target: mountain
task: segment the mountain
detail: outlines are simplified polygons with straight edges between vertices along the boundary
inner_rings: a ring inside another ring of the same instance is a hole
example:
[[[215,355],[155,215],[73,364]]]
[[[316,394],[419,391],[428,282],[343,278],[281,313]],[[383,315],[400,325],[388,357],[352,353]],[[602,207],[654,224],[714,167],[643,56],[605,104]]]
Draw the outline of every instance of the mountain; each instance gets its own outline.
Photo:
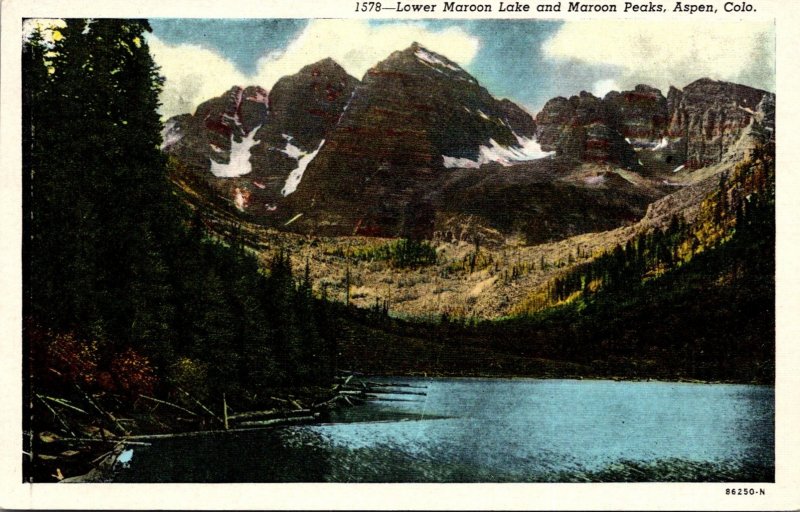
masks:
[[[241,143],[243,138],[265,122],[268,110],[267,93],[263,88],[252,86],[247,88],[235,86],[221,96],[206,101],[199,105],[194,114],[185,114],[171,118],[166,123],[163,135],[162,150],[179,158],[187,164],[210,170],[213,162],[224,164],[228,160],[235,143]]]
[[[275,204],[287,190],[291,191],[328,132],[339,120],[358,82],[330,58],[305,67],[293,75],[281,78],[269,92],[257,86],[231,88],[226,94],[202,103],[193,115],[187,114],[171,118],[165,125],[163,150],[194,171],[217,193],[251,215],[269,215],[276,209]]]
[[[729,154],[745,135],[753,120],[774,122],[774,94],[746,86],[704,78],[691,83],[682,90],[671,87],[666,98],[658,89],[645,85],[638,85],[631,91],[609,92],[602,100],[585,91],[569,98],[558,97],[548,101],[536,118],[538,139],[543,149],[554,151],[560,156],[577,161],[589,161],[611,164],[641,172],[689,171],[720,163],[729,156],[741,158],[741,153]]]
[[[305,213],[299,224],[332,233],[409,234],[428,232],[430,202],[424,197],[435,189],[444,168],[475,168],[488,163],[507,165],[544,156],[533,139],[536,127],[532,116],[510,101],[494,99],[472,76],[446,57],[429,51],[415,43],[405,50],[394,53],[368,71],[358,87],[347,110],[306,172],[302,181],[290,199],[290,209]]]
[[[361,235],[473,241],[477,237],[500,245],[513,238],[531,244],[627,225],[643,217],[650,203],[721,169],[715,165],[740,160],[750,148],[749,135],[755,120],[766,129],[774,129],[774,94],[740,85],[701,79],[680,90],[672,87],[666,97],[657,89],[641,83],[632,90],[611,92],[600,98],[588,93],[550,99],[535,117],[508,99],[495,99],[474,77],[450,60],[415,43],[371,67],[359,82],[329,58],[280,79],[269,93],[260,87],[237,88],[204,103],[193,113],[169,119],[164,134],[164,151],[173,156],[192,179],[182,182],[207,200],[214,200],[247,219],[263,225],[315,235]]]

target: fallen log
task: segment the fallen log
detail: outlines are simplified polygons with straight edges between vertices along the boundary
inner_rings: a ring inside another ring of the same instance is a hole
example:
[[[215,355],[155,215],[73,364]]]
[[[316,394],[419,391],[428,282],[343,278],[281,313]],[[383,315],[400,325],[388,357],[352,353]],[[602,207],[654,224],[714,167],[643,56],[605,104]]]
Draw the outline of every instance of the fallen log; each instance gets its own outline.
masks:
[[[423,401],[418,399],[396,398],[389,398],[372,394],[367,394],[364,398],[367,400],[383,401],[404,402],[420,402]]]
[[[46,407],[61,424],[65,431],[74,436],[75,434],[66,422],[47,402],[44,398],[38,394],[35,394],[36,398],[38,398],[42,404]]]
[[[222,429],[212,430],[206,430],[166,434],[148,434],[128,436],[125,439],[126,441],[153,440],[153,441],[183,438],[199,437],[213,435],[224,435],[243,432],[253,432],[280,425],[276,423],[267,425],[253,426],[247,426],[243,425],[239,428],[233,428],[226,430]],[[313,416],[309,416],[313,421],[317,418]],[[296,419],[291,419],[290,423],[298,421]]]
[[[295,407],[295,409],[299,410],[304,408],[300,405],[296,400],[289,400],[277,397],[272,397],[271,395],[270,400],[276,401],[282,403],[286,403],[290,404]]]
[[[312,413],[310,409],[301,409],[299,410],[286,411],[270,410],[254,411],[235,414],[228,416],[229,421],[237,421],[258,418],[272,419],[274,417],[289,417],[304,416]]]
[[[189,414],[195,416],[199,416],[194,412],[176,404],[144,395],[139,395],[141,398],[160,404],[166,405],[185,412]]]
[[[426,389],[428,386],[419,386],[406,383],[378,383],[370,381],[366,382],[367,387],[398,387],[409,388]]]
[[[218,421],[219,423],[224,424],[224,420],[222,419],[214,413],[202,403],[180,387],[176,387],[176,389],[181,392],[204,410],[212,417]]]
[[[90,438],[68,437],[60,437],[62,438],[57,438],[50,441],[55,443],[59,442],[72,443],[96,443],[119,444],[142,446],[151,446],[151,443],[132,441],[125,438],[108,438],[104,439],[98,438]]]
[[[90,395],[81,388],[76,384],[75,385],[76,389],[81,393],[89,404],[100,414],[102,418],[105,418],[110,421],[113,426],[117,429],[119,433],[123,434],[127,434],[128,432],[119,422],[115,416],[101,408],[90,396]]]
[[[378,394],[388,394],[409,395],[426,396],[427,394],[426,392],[410,391],[401,390],[379,389],[369,389],[367,393]]]
[[[339,391],[339,394],[343,396],[361,396],[365,393],[364,392],[363,390],[343,390]]]
[[[303,416],[279,418],[256,421],[247,421],[240,424],[243,427],[258,427],[279,426],[307,422],[312,422],[316,420],[318,416],[312,415],[307,416]]]
[[[41,394],[37,394],[42,398],[46,399],[52,402],[86,415],[89,414],[85,411],[77,407],[65,399],[50,396]]]
[[[337,394],[331,398],[323,402],[317,403],[312,406],[312,410],[316,410],[329,408],[335,406],[339,402],[344,401],[345,397]]]

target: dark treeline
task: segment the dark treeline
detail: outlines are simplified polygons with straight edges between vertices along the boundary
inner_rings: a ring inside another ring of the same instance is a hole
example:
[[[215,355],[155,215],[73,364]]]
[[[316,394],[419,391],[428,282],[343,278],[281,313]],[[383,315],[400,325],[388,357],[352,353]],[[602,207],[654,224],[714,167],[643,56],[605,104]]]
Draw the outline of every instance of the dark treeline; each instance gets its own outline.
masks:
[[[181,388],[200,398],[226,394],[230,403],[256,403],[270,387],[328,383],[334,374],[336,349],[328,306],[311,296],[311,282],[294,274],[287,255],[276,255],[266,273],[236,242],[226,246],[207,237],[199,218],[178,201],[167,179],[166,161],[159,149],[161,124],[157,110],[161,81],[144,37],[149,23],[135,20],[66,20],[66,26],[45,34],[38,30],[23,47],[23,142],[25,230],[24,308],[25,336],[37,385],[72,383],[124,393],[166,394]]]

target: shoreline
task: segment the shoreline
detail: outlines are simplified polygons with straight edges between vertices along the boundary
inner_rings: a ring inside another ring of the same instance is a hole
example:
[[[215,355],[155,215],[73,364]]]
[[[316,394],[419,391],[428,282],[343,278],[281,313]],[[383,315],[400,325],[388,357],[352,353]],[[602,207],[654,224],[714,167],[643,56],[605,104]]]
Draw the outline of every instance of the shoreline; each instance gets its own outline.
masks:
[[[382,378],[386,377],[407,378],[456,379],[513,380],[517,379],[542,380],[606,381],[621,382],[651,382],[720,385],[754,385],[775,387],[775,383],[755,381],[749,381],[732,379],[724,380],[706,380],[687,377],[679,377],[671,378],[662,376],[656,377],[635,377],[616,375],[605,375],[593,374],[577,375],[573,374],[555,375],[550,374],[544,375],[505,373],[494,373],[490,372],[482,373],[432,372],[383,372],[377,373],[367,372],[355,373],[366,378]]]
[[[219,425],[204,428],[185,430],[167,424],[169,417],[163,410],[151,413],[150,423],[139,425],[126,434],[87,438],[69,438],[50,433],[52,425],[42,425],[42,430],[32,432],[37,438],[35,443],[40,449],[34,454],[42,459],[41,447],[47,445],[53,448],[60,445],[61,453],[71,453],[69,463],[73,467],[89,468],[80,474],[62,475],[58,458],[44,455],[47,459],[37,461],[41,477],[43,467],[51,468],[46,472],[53,480],[34,478],[35,483],[54,482],[75,483],[111,481],[118,467],[121,455],[130,447],[147,446],[172,439],[200,436],[211,436],[279,429],[289,426],[325,423],[330,418],[330,413],[338,409],[363,405],[368,399],[371,378],[379,382],[393,378],[418,380],[449,379],[483,381],[544,380],[559,380],[599,382],[728,385],[766,386],[774,389],[774,383],[710,380],[704,380],[680,377],[675,379],[594,375],[533,375],[490,372],[465,374],[456,372],[395,372],[365,373],[349,370],[330,391],[325,399],[303,404],[303,411],[310,413],[297,418],[298,408],[273,409],[261,412],[263,417],[268,419],[247,424],[234,424],[224,429]],[[33,470],[34,462],[30,461],[30,477],[37,473]],[[114,413],[130,415],[130,411],[122,409]],[[86,422],[91,423],[99,418],[89,418]],[[50,436],[50,440],[45,441],[43,436]]]

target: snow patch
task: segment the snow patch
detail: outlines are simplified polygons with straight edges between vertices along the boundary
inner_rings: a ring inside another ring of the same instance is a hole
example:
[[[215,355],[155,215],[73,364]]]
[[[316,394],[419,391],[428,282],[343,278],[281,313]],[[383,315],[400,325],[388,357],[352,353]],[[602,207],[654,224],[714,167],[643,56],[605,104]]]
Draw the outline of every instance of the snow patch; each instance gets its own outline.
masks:
[[[669,144],[670,141],[669,141],[668,137],[663,137],[659,143],[655,145],[652,149],[652,151],[655,151],[667,148]]]
[[[253,170],[250,161],[250,149],[260,142],[254,139],[259,127],[252,129],[240,142],[236,142],[232,134],[231,139],[231,148],[229,160],[228,164],[222,164],[210,159],[211,165],[211,171],[214,176],[222,178],[230,178],[237,177],[248,174]]]
[[[475,83],[474,79],[470,78],[459,66],[444,61],[435,55],[423,49],[418,49],[415,53],[415,55],[420,62],[440,73],[445,73],[437,67],[443,67],[450,70],[459,72],[459,75],[455,75],[453,78],[470,83]]]
[[[446,168],[479,168],[481,164],[479,162],[471,160],[467,158],[459,158],[442,155],[444,166]]]
[[[296,146],[294,146],[291,142],[287,142],[285,150],[279,150],[291,158],[298,160],[306,153]]]
[[[281,192],[282,196],[287,196],[295,191],[300,182],[307,167],[316,156],[325,142],[324,138],[320,143],[316,150],[310,153],[299,156],[298,161],[298,167],[289,173],[284,186]]]
[[[546,152],[542,150],[540,145],[535,139],[531,138],[522,137],[514,133],[518,143],[518,147],[510,147],[502,146],[493,139],[490,139],[489,146],[483,145],[479,147],[479,152],[478,159],[474,161],[466,158],[458,158],[442,155],[444,166],[447,168],[477,168],[484,164],[495,162],[505,166],[510,166],[516,162],[529,161],[551,156],[555,152]]]
[[[459,67],[445,62],[436,56],[430,53],[423,49],[418,49],[415,53],[415,55],[420,61],[435,65],[442,66],[451,70],[460,71]]]

